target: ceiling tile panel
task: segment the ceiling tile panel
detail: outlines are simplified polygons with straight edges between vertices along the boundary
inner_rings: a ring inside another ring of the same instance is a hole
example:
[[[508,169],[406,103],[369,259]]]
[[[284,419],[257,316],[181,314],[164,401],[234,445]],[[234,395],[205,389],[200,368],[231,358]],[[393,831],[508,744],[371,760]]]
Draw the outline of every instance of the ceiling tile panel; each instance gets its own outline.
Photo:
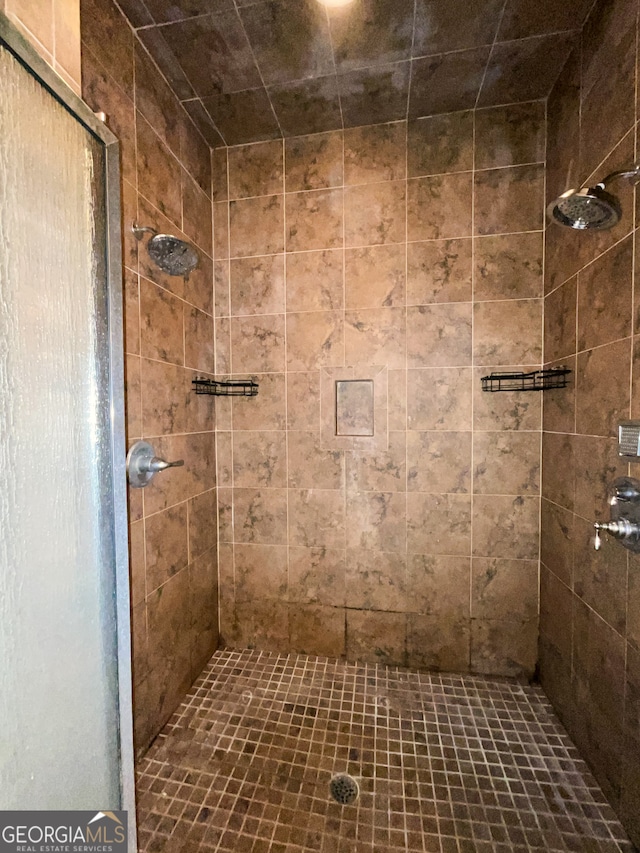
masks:
[[[576,37],[568,32],[555,35],[534,37],[495,45],[492,51],[479,99],[478,106],[491,106],[538,99],[546,97],[550,91],[569,55]]]
[[[496,36],[504,0],[426,0],[416,0],[415,36],[413,50],[413,57],[427,56],[488,45],[492,44]]]
[[[470,109],[475,106],[490,52],[489,46],[470,50],[438,55],[412,61],[412,76],[409,109],[409,117],[414,118],[435,114]]]
[[[498,35],[498,41],[506,41],[524,38],[535,35],[547,34],[570,30],[577,30],[581,28],[588,13],[594,4],[594,0],[538,0],[534,3],[529,0],[508,0]]]
[[[336,64],[339,72],[344,72],[360,68],[391,63],[410,58],[411,53],[414,11],[414,0],[361,0],[353,5],[328,10]]]
[[[202,103],[198,98],[194,100],[184,101],[183,105],[191,117],[203,137],[210,146],[214,148],[224,145],[224,141],[209,116]]]
[[[377,67],[357,70],[338,76],[338,81],[344,126],[351,127],[394,121],[406,118],[410,76],[410,61]]]
[[[154,27],[139,30],[138,34],[141,40],[153,58],[178,98],[182,100],[195,97],[195,93],[176,55],[165,41],[160,28]]]
[[[357,0],[344,7],[326,8],[317,0],[118,0],[149,53],[210,144],[236,144],[420,117],[547,98],[595,0]],[[622,22],[601,50],[619,54],[627,26]],[[585,67],[585,89],[595,85]],[[584,37],[598,40],[587,24]]]
[[[329,75],[335,71],[327,15],[318,0],[284,0],[278,3],[270,2],[258,3],[241,9],[241,17],[265,84],[280,83]]]
[[[294,136],[339,129],[342,125],[338,90],[335,75],[303,81],[292,82],[269,87],[269,94],[284,137]]]
[[[280,128],[273,112],[272,106],[264,87],[252,90],[215,95],[202,99],[203,104],[227,145],[233,145],[276,138],[281,136]]]
[[[156,23],[166,23],[178,21],[193,17],[226,11],[234,8],[233,0],[178,0],[144,0],[144,4]],[[127,4],[133,2],[139,3],[143,0],[124,0]]]
[[[179,61],[196,94],[199,98],[221,93],[231,93],[257,88],[262,83],[241,21],[237,12],[233,11],[194,18],[163,26],[159,29],[167,44]]]

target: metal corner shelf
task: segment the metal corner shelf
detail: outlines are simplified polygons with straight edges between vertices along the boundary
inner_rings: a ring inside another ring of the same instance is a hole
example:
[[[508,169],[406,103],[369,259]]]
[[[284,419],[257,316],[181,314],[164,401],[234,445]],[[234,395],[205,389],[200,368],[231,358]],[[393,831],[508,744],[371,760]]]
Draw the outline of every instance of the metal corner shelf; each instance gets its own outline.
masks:
[[[482,390],[489,392],[514,391],[544,391],[559,388],[565,388],[568,384],[568,377],[571,372],[569,368],[562,367],[530,372],[498,372],[490,374],[481,378]]]
[[[236,380],[220,381],[208,379],[199,379],[192,380],[196,395],[223,396],[232,396],[255,397],[258,393],[258,384],[252,380]]]

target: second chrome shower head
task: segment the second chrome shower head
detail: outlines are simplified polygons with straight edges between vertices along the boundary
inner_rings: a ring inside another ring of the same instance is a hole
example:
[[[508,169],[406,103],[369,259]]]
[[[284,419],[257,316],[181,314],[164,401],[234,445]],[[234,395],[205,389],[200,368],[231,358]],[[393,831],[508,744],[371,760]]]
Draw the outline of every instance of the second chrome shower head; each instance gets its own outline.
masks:
[[[630,169],[613,172],[594,186],[568,190],[552,202],[547,209],[549,218],[561,225],[579,230],[606,230],[616,226],[622,215],[622,208],[616,196],[606,190],[606,186],[616,180],[625,179],[636,185],[640,180],[640,164],[636,164]]]
[[[137,239],[141,240],[145,233],[151,233],[151,238],[147,244],[147,250],[151,259],[163,272],[173,276],[183,276],[187,279],[191,271],[198,266],[199,258],[197,251],[187,242],[172,235],[157,233],[154,228],[138,226],[135,222],[131,229]]]

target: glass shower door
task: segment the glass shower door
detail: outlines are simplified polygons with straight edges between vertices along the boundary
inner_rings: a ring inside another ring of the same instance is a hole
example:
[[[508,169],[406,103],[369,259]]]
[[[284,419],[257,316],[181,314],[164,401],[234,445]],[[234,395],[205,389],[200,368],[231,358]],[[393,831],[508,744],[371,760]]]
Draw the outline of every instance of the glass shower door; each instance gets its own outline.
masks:
[[[133,789],[122,382],[121,309],[119,255],[117,144],[82,102],[66,90],[0,14],[0,809],[130,810],[133,819]]]

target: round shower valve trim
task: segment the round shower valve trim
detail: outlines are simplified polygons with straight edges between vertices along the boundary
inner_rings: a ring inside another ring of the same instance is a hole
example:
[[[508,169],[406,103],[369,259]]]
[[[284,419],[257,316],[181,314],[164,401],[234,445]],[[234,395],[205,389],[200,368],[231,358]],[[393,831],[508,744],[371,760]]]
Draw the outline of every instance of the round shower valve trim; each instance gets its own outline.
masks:
[[[158,472],[175,467],[181,467],[185,464],[183,459],[172,462],[168,462],[157,456],[152,445],[144,441],[139,441],[132,445],[127,455],[126,466],[129,484],[134,488],[144,488]]]

